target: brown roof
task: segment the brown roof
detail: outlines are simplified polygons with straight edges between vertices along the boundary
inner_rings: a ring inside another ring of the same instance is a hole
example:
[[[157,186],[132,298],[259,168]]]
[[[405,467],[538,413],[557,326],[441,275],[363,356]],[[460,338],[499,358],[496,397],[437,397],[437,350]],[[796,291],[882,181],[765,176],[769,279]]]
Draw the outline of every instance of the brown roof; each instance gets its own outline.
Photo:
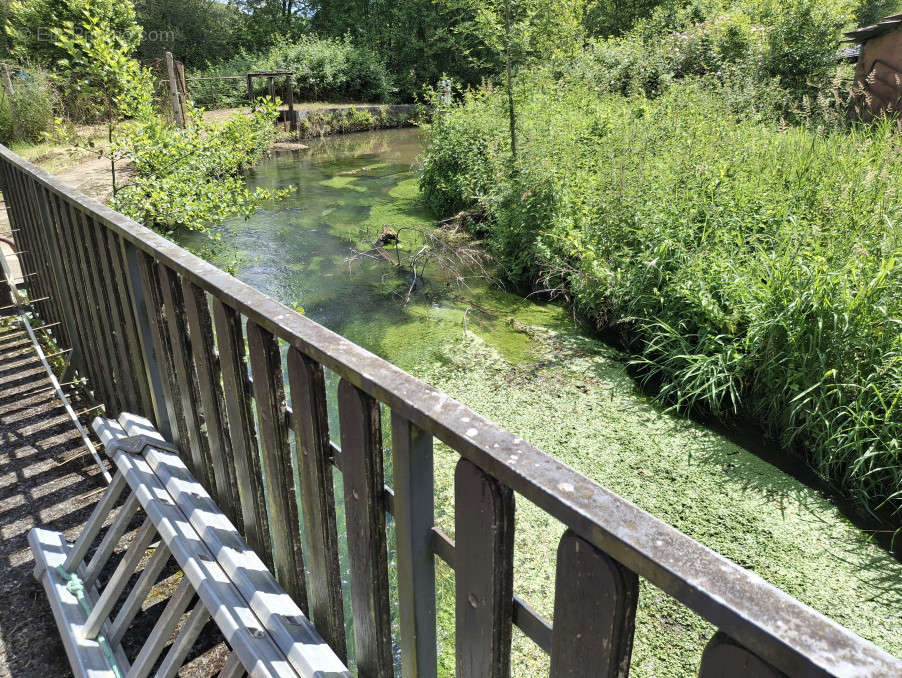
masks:
[[[862,27],[846,33],[848,39],[847,42],[862,43],[873,38],[892,32],[902,27],[902,14],[896,14],[885,17],[881,22],[870,26]]]

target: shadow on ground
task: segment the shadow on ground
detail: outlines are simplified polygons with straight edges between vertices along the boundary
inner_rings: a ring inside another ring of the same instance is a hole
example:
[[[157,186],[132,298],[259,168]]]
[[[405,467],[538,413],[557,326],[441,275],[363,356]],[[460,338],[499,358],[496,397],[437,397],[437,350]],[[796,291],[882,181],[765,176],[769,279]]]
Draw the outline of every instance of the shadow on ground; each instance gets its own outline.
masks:
[[[51,384],[23,330],[9,328],[0,317],[0,678],[38,678],[71,676],[69,665],[41,584],[33,578],[34,561],[26,538],[31,527],[39,526],[63,532],[67,540],[75,541],[107,484],[62,405],[51,390]],[[133,662],[181,576],[171,558],[122,644],[127,656]],[[208,623],[180,672],[181,676],[214,676],[224,664],[226,649],[214,624]],[[116,551],[122,555],[128,548],[144,517],[139,511]],[[120,558],[112,557],[100,576],[101,584],[109,577]],[[112,511],[105,524],[110,525],[116,514]],[[132,585],[140,571],[131,576]],[[150,549],[142,564],[149,559]]]
[[[64,532],[68,539],[75,539],[105,483],[96,465],[83,446],[75,428],[51,390],[51,385],[24,331],[0,326],[0,676],[20,678],[70,675],[69,666],[41,585],[32,576],[33,560],[27,541],[28,530],[37,525]]]

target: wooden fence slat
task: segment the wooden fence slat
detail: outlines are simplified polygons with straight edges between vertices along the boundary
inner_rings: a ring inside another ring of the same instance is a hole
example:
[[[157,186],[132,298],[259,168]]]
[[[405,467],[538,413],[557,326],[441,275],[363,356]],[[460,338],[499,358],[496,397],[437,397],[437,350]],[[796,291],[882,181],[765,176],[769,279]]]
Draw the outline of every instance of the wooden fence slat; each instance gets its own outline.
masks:
[[[41,243],[44,239],[42,222],[39,218],[36,201],[31,200],[32,194],[27,192],[26,185],[33,188],[32,184],[17,171],[11,170],[12,176],[7,184],[6,197],[13,206],[17,220],[15,223],[10,215],[10,222],[17,230],[13,237],[16,244],[16,249],[22,253],[18,255],[22,275],[35,274],[23,279],[21,285],[27,289],[30,298],[37,299],[57,294],[51,280],[44,278],[47,263],[41,255],[45,251]],[[50,302],[40,302],[39,312],[45,320],[50,320],[48,313],[51,309]],[[62,318],[56,318],[52,321],[57,321]]]
[[[97,348],[99,345],[89,309],[87,283],[85,277],[85,267],[79,244],[81,239],[74,224],[69,206],[46,193],[48,203],[47,212],[56,234],[61,258],[64,263],[64,278],[63,285],[71,301],[74,315],[74,319],[72,331],[85,349],[81,356],[76,356],[81,373],[90,379],[90,390],[98,394],[103,387],[102,366],[102,356]]]
[[[0,264],[0,307],[4,307],[13,304],[12,289],[6,276],[4,267]]]
[[[50,297],[47,301],[41,302],[37,309],[45,322],[57,322],[65,319],[61,314],[60,296],[61,291],[56,285],[53,277],[49,260],[50,244],[48,238],[53,237],[54,220],[46,205],[39,201],[40,189],[35,183],[20,176],[23,193],[23,202],[30,215],[27,228],[16,235],[22,236],[19,249],[25,249],[20,259],[24,273],[34,274],[24,280],[30,297]]]
[[[60,320],[53,317],[55,313],[52,299],[54,290],[50,276],[48,263],[42,255],[46,250],[46,241],[42,230],[46,211],[41,209],[41,204],[38,197],[38,185],[31,179],[17,173],[16,179],[23,196],[23,201],[29,213],[26,229],[17,235],[24,235],[27,239],[22,243],[26,251],[22,259],[28,263],[28,270],[22,272],[34,274],[26,283],[30,298],[49,298],[36,305],[41,316],[47,320]]]
[[[64,224],[68,222],[75,243],[81,270],[80,282],[87,312],[85,319],[94,342],[86,350],[86,354],[90,353],[95,360],[99,359],[98,369],[100,373],[100,380],[93,386],[101,392],[96,399],[104,403],[113,412],[121,410],[121,404],[116,394],[115,383],[118,377],[118,369],[113,358],[108,335],[109,330],[108,321],[100,307],[99,301],[100,293],[96,285],[94,272],[96,267],[94,248],[89,244],[83,215],[70,204],[64,203],[60,211]]]
[[[466,459],[460,459],[455,470],[456,652],[458,678],[508,678],[510,671],[510,656],[512,625],[513,589],[514,493]]]
[[[118,296],[118,304],[121,321],[124,326],[124,334],[127,347],[129,364],[137,390],[137,398],[134,411],[150,418],[154,417],[152,400],[150,395],[151,387],[149,383],[139,337],[139,330],[135,322],[135,300],[132,296],[128,284],[127,264],[124,260],[121,238],[110,229],[101,227],[105,237],[105,249],[115,284],[115,292]]]
[[[306,564],[310,571],[309,586],[309,616],[316,628],[342,661],[346,661],[346,646],[332,466],[330,462],[331,451],[324,374],[323,367],[294,348],[288,350],[287,363],[293,414],[293,423],[298,452],[298,471],[300,475],[303,516],[307,545]]]
[[[248,367],[246,361],[245,343],[240,314],[215,297],[212,304],[217,344],[226,408],[226,419],[235,468],[238,497],[240,501],[240,519],[237,523],[249,545],[260,555],[269,568],[273,568],[272,556],[262,480],[261,466],[257,448],[256,433],[252,409],[252,397],[247,387]]]
[[[392,641],[390,621],[385,508],[382,500],[384,483],[380,413],[378,402],[349,382],[341,379],[338,389],[340,432],[343,462],[344,495],[351,580],[351,594],[356,655],[359,678],[380,678],[393,675]]]
[[[159,328],[159,313],[155,310],[153,290],[147,288],[147,281],[152,272],[145,264],[146,260],[144,254],[131,243],[117,235],[123,269],[128,295],[131,302],[133,320],[138,340],[134,348],[140,355],[145,382],[148,387],[145,397],[149,400],[152,416],[158,428],[169,441],[178,442],[173,420],[170,418],[168,382],[168,373],[166,369],[166,357],[160,353]]]
[[[93,222],[82,210],[74,210],[73,218],[79,223],[86,255],[85,266],[87,268],[89,289],[93,290],[93,307],[96,311],[97,323],[97,330],[104,353],[105,370],[110,382],[110,395],[103,402],[115,413],[127,408],[126,388],[124,383],[128,380],[123,371],[128,369],[128,364],[122,361],[118,346],[121,336],[110,312],[110,301],[104,279],[103,265],[93,231]]]
[[[633,639],[636,605],[638,598],[638,576],[571,531],[567,530],[560,540],[557,555],[554,622],[552,634],[551,678],[575,678],[587,675],[587,667],[591,667],[590,675],[602,678],[624,678],[628,676]]]
[[[431,544],[434,522],[434,477],[432,436],[393,411],[392,416],[392,454],[395,496],[394,511],[397,543],[398,583],[402,671],[404,678],[436,678],[437,667],[435,576],[434,559]]]
[[[141,387],[137,377],[143,373],[143,365],[141,370],[135,370],[131,361],[132,346],[127,330],[126,317],[130,315],[130,307],[123,307],[122,300],[113,267],[106,237],[107,228],[86,214],[86,224],[88,228],[91,244],[96,252],[97,276],[102,292],[101,307],[106,313],[110,334],[109,339],[112,345],[119,372],[118,386],[117,390],[124,409],[135,412],[141,407],[139,393]]]
[[[786,678],[785,674],[775,668],[732,639],[721,631],[717,631],[707,644],[702,657],[699,678],[734,678],[740,676],[744,678]]]
[[[185,308],[179,276],[176,272],[164,266],[159,266],[159,273],[169,337],[169,342],[176,381],[178,386],[179,404],[185,426],[184,430],[186,437],[181,440],[182,451],[191,461],[191,471],[205,488],[213,489],[209,444],[205,429],[205,415],[198,392],[196,373],[192,356],[192,350],[185,317]]]
[[[253,395],[256,402],[263,475],[271,534],[273,565],[277,580],[306,614],[308,609],[298,507],[290,452],[289,431],[286,422],[286,405],[280,347],[274,335],[255,323],[247,322],[248,350],[253,378]]]
[[[27,254],[20,257],[20,265],[23,272],[39,270],[34,262],[29,263],[28,255],[33,252],[34,245],[27,244],[27,239],[35,235],[32,231],[32,227],[18,222],[11,222],[16,224],[20,230],[16,238],[16,242],[21,242],[23,246],[17,249],[26,249],[30,250]],[[68,327],[70,323],[64,322],[65,329],[56,336],[58,345],[63,345],[71,347],[84,345],[81,341],[76,329]],[[56,285],[48,284],[43,287],[50,290],[52,295],[66,294],[71,303],[72,296],[68,280],[61,280]],[[14,209],[23,210],[23,212],[17,212],[17,217],[21,214],[25,220],[30,219],[26,205],[29,201],[25,195],[19,194],[13,199]],[[66,261],[66,251],[57,236],[58,265],[64,268]],[[55,220],[48,210],[48,229],[53,235],[56,227]],[[25,278],[24,282],[26,286],[30,285],[30,279]],[[74,359],[82,359],[80,355]],[[49,283],[53,281],[43,281]]]
[[[191,351],[196,372],[197,386],[203,408],[209,454],[212,463],[213,485],[208,488],[225,514],[232,520],[239,513],[237,487],[231,448],[226,432],[224,395],[220,386],[221,374],[215,352],[212,322],[205,292],[200,288],[186,279],[181,279],[182,294],[191,341]]]
[[[179,404],[178,386],[176,382],[168,333],[165,329],[166,321],[163,312],[163,303],[161,286],[156,263],[152,257],[141,251],[136,251],[137,266],[145,301],[145,307],[154,355],[157,359],[167,423],[170,431],[172,441],[177,444],[183,444],[186,440],[184,433],[184,416]]]

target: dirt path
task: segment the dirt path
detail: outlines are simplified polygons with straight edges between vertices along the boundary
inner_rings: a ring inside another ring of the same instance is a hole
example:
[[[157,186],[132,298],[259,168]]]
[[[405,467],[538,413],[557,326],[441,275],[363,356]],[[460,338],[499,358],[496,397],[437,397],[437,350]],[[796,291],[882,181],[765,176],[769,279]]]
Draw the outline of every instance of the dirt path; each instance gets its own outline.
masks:
[[[50,390],[50,382],[24,332],[4,324],[0,318],[0,537],[0,677],[39,678],[70,675],[68,663],[41,585],[31,576],[34,562],[27,543],[28,529],[39,525],[64,532],[67,539],[74,540],[88,516],[98,493],[106,485],[97,467],[82,445],[75,428]]]
[[[112,177],[109,160],[105,158],[90,158],[81,160],[74,166],[54,171],[55,176],[65,183],[79,191],[101,202],[105,202],[112,193]],[[120,185],[129,175],[128,166],[120,164],[116,166],[117,181]]]

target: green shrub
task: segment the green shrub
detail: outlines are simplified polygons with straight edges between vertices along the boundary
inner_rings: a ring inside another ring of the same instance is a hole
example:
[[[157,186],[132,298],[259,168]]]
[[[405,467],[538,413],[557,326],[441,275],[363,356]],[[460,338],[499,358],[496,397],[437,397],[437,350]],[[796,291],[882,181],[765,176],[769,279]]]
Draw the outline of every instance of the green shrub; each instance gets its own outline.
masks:
[[[701,84],[673,87],[655,100],[606,94],[577,81],[566,84],[539,76],[526,78],[517,94],[521,146],[515,171],[511,171],[502,95],[488,91],[466,96],[460,106],[439,112],[429,129],[421,186],[429,203],[443,214],[474,206],[485,212],[484,234],[509,275],[524,287],[559,290],[600,328],[617,334],[634,355],[639,373],[667,404],[725,419],[751,419],[775,435],[785,448],[802,450],[816,471],[865,508],[889,507],[902,523],[902,337],[899,320],[902,315],[902,161],[899,138],[887,127],[820,132],[736,117]]]
[[[850,19],[850,14],[834,12],[817,0],[796,0],[783,6],[771,18],[771,27],[767,33],[766,48],[763,55],[762,66],[767,75],[778,78],[785,87],[793,91],[805,91],[822,83],[837,60],[836,56],[839,46],[838,37],[839,31]]]
[[[23,141],[36,142],[41,140],[44,132],[48,130],[54,118],[54,111],[57,104],[55,91],[46,73],[37,68],[21,69],[10,65],[11,79],[13,83],[13,107],[5,90],[0,91],[0,143],[8,145],[14,141]],[[14,123],[12,113],[14,107],[16,112],[16,123]]]
[[[393,89],[390,77],[380,57],[367,49],[353,45],[348,37],[341,40],[306,37],[291,45],[277,45],[271,52],[278,67],[294,71],[296,95],[302,100],[318,101],[323,100],[339,101],[382,102],[391,96]]]
[[[390,100],[394,92],[392,79],[380,57],[369,50],[353,45],[348,38],[340,39],[305,37],[294,43],[280,42],[264,52],[254,55],[242,50],[231,59],[190,75],[204,77],[245,75],[248,71],[286,69],[294,72],[294,96],[296,101],[369,102],[382,102]],[[242,80],[197,84],[195,97],[202,104],[230,105],[247,102],[246,83]],[[265,95],[267,84],[261,79],[255,82],[255,95]]]
[[[806,98],[815,99],[819,90],[830,87],[835,73],[841,28],[854,24],[857,4],[849,0],[800,0],[786,4],[775,0],[696,0],[688,3],[664,2],[620,36],[593,41],[573,69],[609,91],[623,93],[639,91],[649,96],[657,96],[675,82],[699,76],[733,86],[740,79],[746,92],[757,87],[767,102],[758,109],[768,109],[783,117],[794,118]]]
[[[218,126],[205,123],[198,112],[190,111],[191,123],[184,129],[176,129],[158,116],[126,123],[115,149],[131,160],[135,172],[129,182],[109,200],[112,207],[163,233],[169,233],[179,228],[205,231],[228,217],[239,215],[247,218],[269,199],[284,197],[285,191],[249,190],[240,172],[253,167],[268,150],[275,136],[274,107],[260,100],[256,112],[250,115],[237,114]]]
[[[51,69],[56,67],[59,60],[67,58],[67,53],[56,45],[52,35],[53,29],[61,29],[68,21],[80,27],[86,9],[110,30],[112,34],[133,48],[139,43],[141,36],[141,27],[137,25],[132,2],[120,0],[11,0],[8,5],[5,28],[13,55]]]
[[[102,104],[99,117],[105,121],[111,146],[100,153],[111,160],[114,193],[108,204],[138,221],[165,234],[180,228],[207,231],[218,222],[232,215],[248,216],[269,199],[286,195],[285,191],[250,190],[239,173],[257,162],[269,147],[274,137],[275,104],[264,100],[256,102],[256,112],[247,116],[238,114],[219,126],[206,122],[198,109],[189,106],[185,128],[178,128],[160,114],[155,105],[152,72],[130,56],[131,49],[89,7],[78,26],[71,23],[53,31],[57,47],[70,56],[59,63],[71,84]],[[131,160],[134,174],[124,186],[118,185],[115,172],[116,161]],[[56,132],[77,143],[77,136],[59,120]],[[95,148],[90,140],[86,147]]]

